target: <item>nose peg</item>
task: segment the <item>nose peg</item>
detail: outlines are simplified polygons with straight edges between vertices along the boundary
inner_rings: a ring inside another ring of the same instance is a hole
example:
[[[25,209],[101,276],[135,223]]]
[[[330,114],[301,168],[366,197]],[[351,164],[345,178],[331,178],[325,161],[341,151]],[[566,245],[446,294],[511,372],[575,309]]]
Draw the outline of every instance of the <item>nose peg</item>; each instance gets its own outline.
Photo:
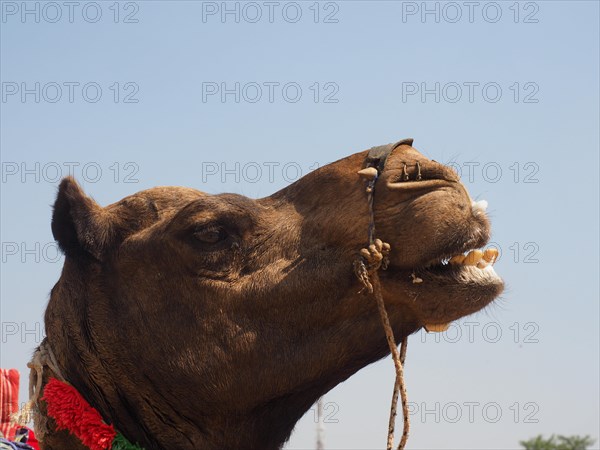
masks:
[[[408,181],[409,180],[409,176],[407,171],[407,167],[405,163],[403,166],[403,179],[404,181]]]
[[[357,172],[358,175],[362,178],[368,181],[375,179],[378,173],[376,168],[372,167],[367,167]]]

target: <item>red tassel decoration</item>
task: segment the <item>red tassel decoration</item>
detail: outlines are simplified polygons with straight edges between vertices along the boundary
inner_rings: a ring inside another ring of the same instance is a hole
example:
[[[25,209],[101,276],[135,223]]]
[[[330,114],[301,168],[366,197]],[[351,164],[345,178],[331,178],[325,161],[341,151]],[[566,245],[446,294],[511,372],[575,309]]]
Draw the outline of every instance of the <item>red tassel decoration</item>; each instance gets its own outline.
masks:
[[[105,424],[100,415],[78,392],[75,388],[52,377],[45,387],[42,400],[46,401],[48,413],[55,421],[59,429],[65,429],[75,435],[87,446],[92,450],[109,450],[116,435],[113,426]]]

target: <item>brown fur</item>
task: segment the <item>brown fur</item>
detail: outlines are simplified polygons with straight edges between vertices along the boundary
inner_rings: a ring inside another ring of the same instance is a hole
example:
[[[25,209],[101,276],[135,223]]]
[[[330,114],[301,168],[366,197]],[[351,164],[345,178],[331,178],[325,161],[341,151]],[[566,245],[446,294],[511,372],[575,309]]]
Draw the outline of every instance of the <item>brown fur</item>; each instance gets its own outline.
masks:
[[[210,195],[182,187],[160,187],[142,191],[104,208],[85,195],[73,179],[67,178],[61,182],[51,228],[66,256],[61,278],[53,289],[45,317],[47,338],[64,376],[119,431],[148,450],[168,448],[187,449],[278,449],[285,443],[298,420],[319,397],[367,365],[389,354],[374,299],[358,292],[361,286],[353,273],[352,262],[367,240],[368,214],[364,183],[357,175],[367,154],[360,152],[315,171],[268,198],[254,200],[235,194]],[[428,323],[446,322],[480,310],[500,294],[502,283],[454,282],[422,268],[431,261],[486,244],[490,227],[486,217],[472,215],[469,195],[451,170],[428,159],[406,144],[394,150],[377,185],[375,199],[376,236],[392,244],[391,267],[381,275],[386,304],[398,340]],[[50,432],[44,450],[80,449],[75,438]],[[400,177],[404,163],[413,181],[418,161],[424,181],[401,184]],[[412,285],[410,275],[416,269],[424,283]]]

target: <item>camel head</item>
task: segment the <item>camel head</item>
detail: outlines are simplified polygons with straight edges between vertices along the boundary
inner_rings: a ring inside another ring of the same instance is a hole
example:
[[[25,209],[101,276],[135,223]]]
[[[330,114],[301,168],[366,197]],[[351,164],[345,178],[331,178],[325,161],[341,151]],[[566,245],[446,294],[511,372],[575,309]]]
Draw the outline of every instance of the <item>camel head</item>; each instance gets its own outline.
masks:
[[[233,194],[210,195],[187,187],[160,187],[144,190],[103,208],[85,194],[71,177],[61,181],[52,222],[53,234],[66,255],[62,276],[52,291],[45,318],[47,337],[63,376],[126,437],[148,449],[277,449],[287,440],[295,424],[319,397],[365,366],[389,354],[373,297],[359,292],[362,286],[352,270],[359,251],[368,244],[370,217],[364,178],[358,175],[367,157],[366,150],[323,167],[268,197],[256,200]],[[490,226],[482,203],[473,201],[453,170],[423,156],[406,140],[391,152],[376,184],[373,207],[375,236],[391,245],[389,268],[379,271],[385,302],[397,340],[427,326],[435,328],[484,308],[502,292],[503,282],[475,251],[461,264],[463,253],[482,248],[490,238]]]

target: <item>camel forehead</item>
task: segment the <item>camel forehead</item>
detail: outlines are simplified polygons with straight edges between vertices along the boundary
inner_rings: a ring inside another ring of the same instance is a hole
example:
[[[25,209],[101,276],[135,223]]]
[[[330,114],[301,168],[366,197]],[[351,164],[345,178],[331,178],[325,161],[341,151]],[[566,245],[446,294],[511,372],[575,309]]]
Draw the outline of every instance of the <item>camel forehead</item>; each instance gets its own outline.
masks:
[[[112,214],[128,216],[133,214],[138,215],[140,219],[144,218],[158,220],[173,215],[191,202],[211,195],[192,188],[175,186],[161,186],[140,191],[125,198],[106,207],[106,211]]]

